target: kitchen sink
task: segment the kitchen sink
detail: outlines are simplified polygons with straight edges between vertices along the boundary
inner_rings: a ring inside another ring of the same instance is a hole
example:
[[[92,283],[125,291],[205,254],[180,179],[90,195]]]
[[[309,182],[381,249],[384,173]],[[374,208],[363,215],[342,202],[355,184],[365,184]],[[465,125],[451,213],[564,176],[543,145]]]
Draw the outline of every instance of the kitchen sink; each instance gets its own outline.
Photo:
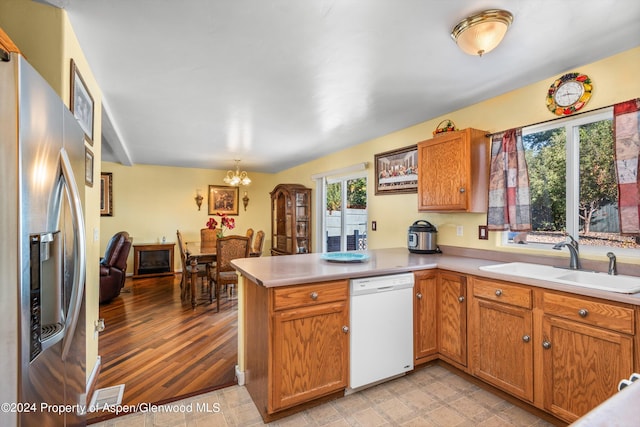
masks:
[[[525,277],[533,279],[543,280],[587,288],[629,294],[640,292],[640,277],[620,275],[610,275],[601,272],[582,270],[574,270],[544,265],[528,263],[515,262],[485,266],[479,268],[484,271],[513,276]]]

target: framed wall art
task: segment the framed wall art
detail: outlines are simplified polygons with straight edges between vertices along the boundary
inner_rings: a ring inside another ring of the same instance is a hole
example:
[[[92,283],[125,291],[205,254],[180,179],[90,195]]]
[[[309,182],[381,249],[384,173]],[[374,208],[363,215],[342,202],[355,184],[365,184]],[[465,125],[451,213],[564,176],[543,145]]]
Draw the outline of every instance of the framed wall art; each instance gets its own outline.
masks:
[[[417,145],[413,145],[406,147],[381,153],[375,155],[375,194],[378,195],[402,193],[417,193],[418,173]]]
[[[213,215],[217,213],[231,215],[238,215],[239,195],[239,188],[232,186],[223,186],[209,185],[208,202],[208,214]]]
[[[87,147],[85,145],[85,184],[90,187],[93,187],[94,159],[94,156],[92,151]]]
[[[100,212],[101,216],[113,216],[113,203],[112,188],[113,184],[112,177],[112,173],[107,172],[103,172],[101,175],[100,202]]]
[[[94,107],[94,101],[75,63],[72,58],[71,63],[71,82],[70,105],[70,110],[78,121],[86,136],[90,144],[93,145],[93,129]]]

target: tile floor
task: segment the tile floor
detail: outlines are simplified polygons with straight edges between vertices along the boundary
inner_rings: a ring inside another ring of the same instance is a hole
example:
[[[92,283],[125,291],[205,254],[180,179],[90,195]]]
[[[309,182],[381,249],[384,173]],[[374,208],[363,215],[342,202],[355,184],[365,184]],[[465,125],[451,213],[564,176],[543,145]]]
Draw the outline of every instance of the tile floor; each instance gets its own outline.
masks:
[[[268,424],[272,426],[292,427],[305,426],[417,426],[421,427],[432,426],[484,426],[488,427],[527,426],[539,427],[552,425],[461,378],[440,366],[431,365],[408,375],[321,405]],[[193,427],[260,426],[264,424],[245,387],[234,386],[168,404],[146,413],[141,412],[118,417],[92,425],[96,427]]]

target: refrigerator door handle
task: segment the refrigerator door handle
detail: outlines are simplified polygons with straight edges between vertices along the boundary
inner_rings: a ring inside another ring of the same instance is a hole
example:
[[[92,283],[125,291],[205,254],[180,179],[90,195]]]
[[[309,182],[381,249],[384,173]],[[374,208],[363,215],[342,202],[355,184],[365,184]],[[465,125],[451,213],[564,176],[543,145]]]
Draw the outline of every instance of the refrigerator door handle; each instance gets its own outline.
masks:
[[[60,154],[62,175],[65,182],[65,188],[69,200],[74,230],[74,244],[76,251],[76,261],[74,264],[74,277],[70,305],[66,320],[65,334],[63,339],[61,359],[65,361],[71,346],[77,325],[83,297],[85,276],[86,272],[86,242],[83,213],[82,208],[81,201],[73,172],[69,158],[65,149],[62,148]]]

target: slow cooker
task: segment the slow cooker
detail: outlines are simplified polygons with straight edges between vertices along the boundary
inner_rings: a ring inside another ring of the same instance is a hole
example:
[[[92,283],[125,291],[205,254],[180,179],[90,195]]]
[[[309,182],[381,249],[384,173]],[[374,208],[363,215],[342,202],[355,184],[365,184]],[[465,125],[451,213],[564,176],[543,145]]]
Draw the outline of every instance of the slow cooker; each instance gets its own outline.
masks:
[[[439,249],[437,246],[437,231],[435,226],[425,220],[417,220],[408,229],[408,250],[413,253],[427,254],[440,253]]]

